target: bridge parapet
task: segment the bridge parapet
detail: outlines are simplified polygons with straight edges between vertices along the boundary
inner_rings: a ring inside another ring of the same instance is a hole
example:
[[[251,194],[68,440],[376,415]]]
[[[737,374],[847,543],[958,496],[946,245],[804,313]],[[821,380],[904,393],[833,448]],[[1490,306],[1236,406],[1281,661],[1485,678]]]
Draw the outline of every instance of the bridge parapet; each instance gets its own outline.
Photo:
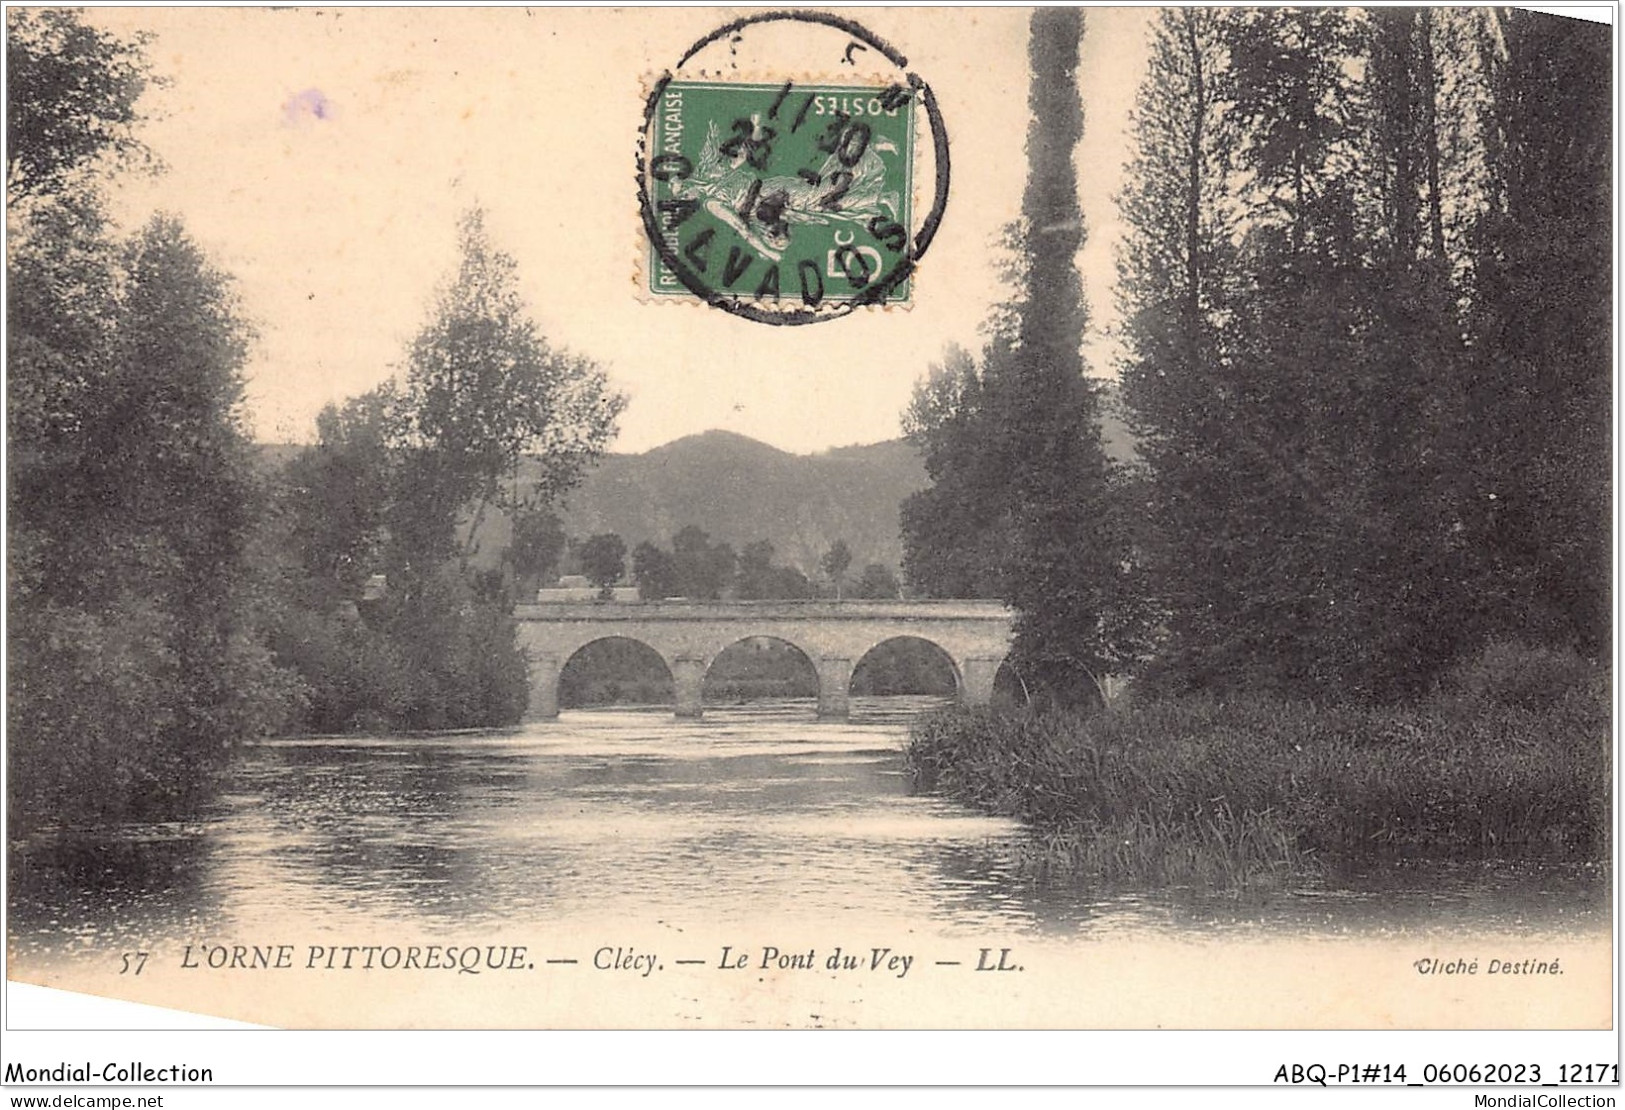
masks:
[[[966,599],[904,601],[900,600],[825,600],[695,601],[668,599],[657,601],[566,601],[518,605],[513,610],[518,620],[555,621],[584,620],[625,621],[655,620],[720,621],[739,619],[832,620],[931,619],[1011,621],[1011,612],[1002,601]]]

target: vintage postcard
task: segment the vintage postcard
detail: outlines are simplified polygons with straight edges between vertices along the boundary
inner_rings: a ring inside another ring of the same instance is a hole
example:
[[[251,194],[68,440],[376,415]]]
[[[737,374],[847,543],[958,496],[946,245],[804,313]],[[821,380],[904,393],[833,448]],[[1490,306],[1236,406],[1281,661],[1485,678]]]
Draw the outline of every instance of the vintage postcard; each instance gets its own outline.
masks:
[[[39,987],[118,1004],[90,1022],[123,1029],[132,1003],[171,1011],[173,1029],[235,1023],[289,1030],[1083,1030],[1124,1040],[1046,1082],[1573,1086],[1617,1083],[1612,696],[1612,10],[1451,8],[174,8],[8,8],[6,1084],[354,1082],[455,1082],[428,1053],[336,1071],[174,1033],[182,1050],[82,1060]],[[1147,1066],[1146,1047],[1204,1030],[1226,1049]],[[1312,1053],[1282,1047],[1281,1031],[1325,1034]],[[491,1081],[542,1082],[506,1055]],[[635,1064],[623,1079],[693,1077]]]

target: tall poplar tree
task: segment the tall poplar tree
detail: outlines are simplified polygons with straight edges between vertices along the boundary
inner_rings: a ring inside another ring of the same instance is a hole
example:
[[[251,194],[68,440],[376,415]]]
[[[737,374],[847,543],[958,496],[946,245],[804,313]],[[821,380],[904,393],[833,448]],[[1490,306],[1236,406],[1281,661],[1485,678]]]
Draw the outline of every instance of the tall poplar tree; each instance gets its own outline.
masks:
[[[1469,418],[1474,432],[1465,523],[1478,563],[1478,599],[1486,635],[1571,645],[1593,657],[1606,657],[1609,643],[1610,463],[1612,247],[1612,64],[1609,27],[1573,18],[1500,8],[1478,12],[1490,94],[1483,121],[1489,197],[1476,229],[1474,308],[1468,329],[1473,349]]]
[[[995,422],[1008,446],[1014,514],[1005,596],[1016,611],[1015,664],[1059,698],[1093,697],[1092,677],[1118,670],[1133,652],[1127,636],[1127,555],[1112,503],[1110,466],[1101,442],[1097,397],[1086,375],[1081,347],[1088,314],[1075,261],[1085,236],[1073,160],[1085,121],[1076,78],[1084,14],[1076,8],[1040,8],[1031,17],[1029,44],[1031,72],[1027,186],[1023,197],[1021,237],[1026,279],[1015,309],[1019,320],[1015,344],[992,352],[987,370]]]
[[[1085,375],[1082,345],[1088,314],[1075,261],[1085,237],[1073,160],[1084,122],[1076,75],[1084,17],[1076,8],[1035,10],[1030,22],[1029,171],[1020,221],[1005,237],[1013,296],[996,310],[990,339],[979,361],[955,350],[918,387],[904,426],[923,451],[932,486],[906,501],[902,513],[906,572],[914,588],[930,593],[1004,597],[1018,613],[1012,660],[1027,688],[1061,701],[1094,699],[1097,678],[1132,665],[1138,659],[1139,604],[1130,582],[1134,568],[1116,500],[1114,472],[1101,444],[1096,392]]]
[[[1227,9],[1183,8],[1162,11],[1153,26],[1149,67],[1133,112],[1136,144],[1118,203],[1127,228],[1119,253],[1118,292],[1125,329],[1124,396],[1148,478],[1150,522],[1144,547],[1148,599],[1163,616],[1163,664],[1197,677],[1221,664],[1213,659],[1243,604],[1232,569],[1251,540],[1233,513],[1236,481],[1235,437],[1246,418],[1235,362],[1233,319],[1242,284],[1236,252],[1240,204],[1231,178],[1239,135],[1229,112],[1232,87],[1224,25],[1234,14]]]

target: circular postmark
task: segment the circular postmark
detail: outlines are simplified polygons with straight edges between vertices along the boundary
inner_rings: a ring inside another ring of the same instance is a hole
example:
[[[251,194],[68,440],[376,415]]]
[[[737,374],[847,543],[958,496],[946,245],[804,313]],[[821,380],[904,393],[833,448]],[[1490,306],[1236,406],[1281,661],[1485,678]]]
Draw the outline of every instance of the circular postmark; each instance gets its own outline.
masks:
[[[864,306],[909,304],[917,267],[940,225],[948,198],[949,166],[947,133],[933,93],[894,48],[855,22],[822,12],[766,12],[729,23],[699,40],[649,89],[639,147],[639,211],[648,238],[645,291],[652,299],[693,298],[760,324],[795,325],[836,319]],[[929,180],[930,200],[916,195]]]

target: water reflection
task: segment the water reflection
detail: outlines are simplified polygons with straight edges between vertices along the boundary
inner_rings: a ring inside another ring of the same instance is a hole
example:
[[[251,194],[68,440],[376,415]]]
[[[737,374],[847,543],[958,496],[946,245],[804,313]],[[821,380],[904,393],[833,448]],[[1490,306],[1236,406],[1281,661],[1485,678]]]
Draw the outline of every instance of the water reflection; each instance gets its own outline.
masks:
[[[12,844],[9,856],[8,946],[14,958],[21,952],[45,959],[98,954],[110,949],[141,948],[154,937],[184,935],[220,914],[222,892],[208,883],[210,843],[201,824],[162,823],[122,830],[117,836],[71,835]]]
[[[702,721],[674,721],[667,711],[593,710],[506,732],[432,737],[288,740],[264,744],[246,754],[217,810],[196,825],[138,827],[93,844],[21,847],[13,857],[12,952],[45,959],[71,954],[77,946],[176,943],[207,935],[245,937],[292,917],[325,928],[527,926],[584,919],[648,923],[818,922],[839,920],[926,927],[941,934],[1133,935],[1197,930],[1392,933],[1468,928],[1584,930],[1607,925],[1607,879],[1588,869],[1400,863],[1364,873],[1333,876],[1319,886],[1244,899],[1186,891],[1109,890],[1075,880],[1042,882],[1020,863],[1018,826],[913,792],[900,758],[905,723],[925,702],[899,698],[859,702],[847,724],[815,721],[808,701],[711,710]]]

